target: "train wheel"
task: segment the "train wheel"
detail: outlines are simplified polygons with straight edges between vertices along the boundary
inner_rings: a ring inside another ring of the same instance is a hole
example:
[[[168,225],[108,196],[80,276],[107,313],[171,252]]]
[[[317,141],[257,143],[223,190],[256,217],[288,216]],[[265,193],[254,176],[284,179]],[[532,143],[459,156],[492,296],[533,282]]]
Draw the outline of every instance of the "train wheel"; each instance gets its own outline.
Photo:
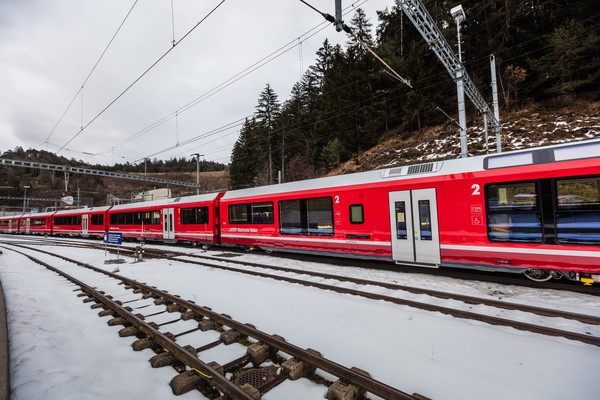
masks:
[[[528,278],[534,281],[539,282],[544,282],[549,280],[552,279],[552,275],[549,270],[541,269],[530,269],[523,272],[523,274]]]

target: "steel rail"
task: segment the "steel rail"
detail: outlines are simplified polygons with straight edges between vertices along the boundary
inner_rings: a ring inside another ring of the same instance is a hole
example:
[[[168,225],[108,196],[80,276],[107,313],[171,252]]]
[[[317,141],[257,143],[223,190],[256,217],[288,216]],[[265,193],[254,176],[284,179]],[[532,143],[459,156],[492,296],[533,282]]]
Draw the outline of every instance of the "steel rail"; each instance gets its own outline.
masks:
[[[56,273],[82,288],[83,291],[125,319],[157,343],[170,352],[178,359],[185,364],[202,372],[200,377],[219,390],[236,399],[253,400],[255,399],[224,376],[219,373],[207,364],[157,330],[137,316],[130,312],[96,290],[83,282],[60,270],[32,256],[17,250],[6,248],[20,254]]]
[[[156,249],[146,249],[144,254],[152,256],[152,252],[158,254],[162,257],[174,259],[178,256],[206,259],[219,262],[269,269],[285,272],[336,280],[364,285],[370,285],[383,287],[388,289],[405,291],[416,294],[423,294],[438,298],[454,300],[460,301],[471,304],[478,304],[490,306],[508,310],[513,310],[527,312],[548,317],[563,318],[596,325],[600,325],[600,317],[590,315],[534,306],[518,303],[507,302],[498,300],[440,291],[429,289],[391,283],[331,274],[314,271],[300,270],[280,266],[276,266],[236,260],[225,260],[215,257],[193,254],[189,254],[169,250],[165,251]],[[206,264],[202,265],[248,274],[252,274],[252,272],[247,270],[222,265]],[[164,253],[174,254],[174,257],[165,257]],[[175,259],[182,262],[187,262],[188,260]],[[102,246],[92,245],[99,248]],[[126,248],[125,252],[131,250]]]
[[[418,398],[391,386],[359,373],[353,370],[273,336],[248,325],[237,321],[227,316],[190,302],[151,286],[134,280],[64,256],[25,246],[19,246],[63,259],[121,281],[192,311],[206,318],[212,319],[218,323],[229,327],[240,333],[254,338],[307,363],[334,375],[343,380],[357,385],[373,394],[387,399],[414,400]]]
[[[460,318],[480,321],[494,325],[511,327],[520,330],[556,337],[563,337],[589,344],[600,346],[600,337],[593,336],[522,322],[466,311],[415,301],[409,300],[352,289],[326,284],[254,271],[250,271],[238,268],[217,265],[199,261],[177,259],[177,261],[206,266],[213,268],[219,268],[231,271],[298,284],[315,287],[326,290],[331,290],[336,292],[355,295],[376,300],[383,300],[396,304],[408,306],[433,312],[438,312]],[[585,319],[597,324],[598,322],[596,317],[582,315]],[[229,262],[229,260],[220,260],[223,262]],[[572,317],[577,314],[571,314]]]
[[[364,285],[373,285],[395,290],[400,290],[416,294],[424,294],[439,298],[456,300],[465,302],[471,304],[481,304],[509,310],[514,310],[528,312],[543,316],[564,318],[597,325],[600,325],[600,317],[589,315],[545,308],[523,304],[507,302],[498,300],[434,290],[391,283],[337,275],[313,271],[299,270],[285,267],[268,265],[250,262],[233,260],[224,260],[214,257],[206,256],[192,255],[181,253],[182,256],[198,258],[203,258],[226,263],[230,263],[249,266],[259,268],[272,269],[280,271],[348,282]],[[145,255],[158,250],[153,249],[151,250],[145,250]],[[236,270],[236,272],[246,272],[246,270]],[[187,261],[178,259],[178,261]],[[225,265],[224,268],[230,268]]]

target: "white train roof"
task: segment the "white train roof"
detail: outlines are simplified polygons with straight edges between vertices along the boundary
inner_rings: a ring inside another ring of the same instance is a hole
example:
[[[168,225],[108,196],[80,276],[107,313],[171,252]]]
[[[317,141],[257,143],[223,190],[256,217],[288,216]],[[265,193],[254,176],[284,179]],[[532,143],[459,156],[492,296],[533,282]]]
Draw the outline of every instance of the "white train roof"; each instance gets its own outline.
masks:
[[[396,179],[411,179],[424,177],[481,171],[488,169],[506,168],[520,166],[596,157],[600,157],[600,139],[596,139],[549,146],[519,150],[494,154],[425,163],[357,173],[299,181],[231,191],[226,192],[222,199],[230,199],[281,193],[364,184]]]
[[[36,213],[30,213],[22,214],[21,217],[26,217],[37,218],[51,216],[55,214],[57,212],[55,211],[46,211],[48,212]]]
[[[112,207],[111,211],[128,210],[128,209],[137,208],[141,209],[142,208],[174,205],[178,203],[183,200],[187,203],[193,202],[212,201],[216,199],[218,193],[211,193],[209,194],[197,195],[182,197],[168,199],[143,202],[133,203],[118,205]]]
[[[57,211],[53,214],[56,216],[75,214],[84,214],[94,212],[102,212],[107,210],[111,207],[109,206],[103,206],[99,207],[95,207],[87,208],[88,207],[83,208],[71,209]]]

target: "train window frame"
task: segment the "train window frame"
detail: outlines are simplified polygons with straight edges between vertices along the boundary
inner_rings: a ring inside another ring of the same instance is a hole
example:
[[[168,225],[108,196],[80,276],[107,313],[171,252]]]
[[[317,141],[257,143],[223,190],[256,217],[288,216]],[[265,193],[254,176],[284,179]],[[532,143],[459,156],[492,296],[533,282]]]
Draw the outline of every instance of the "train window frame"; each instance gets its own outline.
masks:
[[[233,204],[229,204],[227,209],[228,215],[228,220],[230,225],[271,225],[275,223],[274,218],[274,214],[275,214],[273,201],[263,201],[259,202],[241,203]],[[235,209],[239,207],[241,215],[237,220],[232,220],[232,209]],[[270,210],[266,212],[254,212],[254,209],[267,206]],[[266,220],[261,220],[254,217],[258,215],[262,215],[266,214]],[[240,217],[245,214],[245,219]]]
[[[560,237],[566,233],[561,232],[560,222],[560,218],[564,216],[571,217],[575,217],[575,222],[578,216],[591,216],[600,220],[600,192],[598,195],[597,204],[586,204],[579,206],[575,204],[569,204],[564,208],[561,209],[559,201],[560,196],[558,185],[560,182],[582,180],[580,181],[591,180],[597,180],[600,190],[600,175],[579,175],[577,176],[572,176],[556,178],[552,179],[552,202],[553,224],[555,236],[554,241],[557,245],[598,246],[600,243],[600,238],[596,240],[587,240],[563,238]],[[575,232],[570,235],[583,236],[580,232]],[[600,237],[600,232],[597,233]],[[593,223],[597,221],[590,221]]]
[[[41,226],[46,225],[47,222],[45,217],[38,217],[34,218],[31,218],[30,221],[30,226]]]
[[[90,217],[90,226],[93,226],[104,225],[104,214],[91,214]]]
[[[57,216],[53,218],[53,225],[56,226],[70,226],[74,225],[81,226],[81,215],[71,215],[69,216]]]
[[[333,197],[329,196],[288,199],[278,201],[279,223],[279,231],[281,235],[310,236],[334,236],[335,233]],[[282,226],[286,219],[282,214],[282,210],[286,210],[287,207],[282,207],[282,204],[295,202],[299,205],[296,207],[299,217],[300,227],[292,228],[299,232],[292,232]],[[328,202],[328,218],[327,222],[323,218],[323,214],[319,214],[324,210],[311,210],[311,203],[317,201],[321,201],[326,199]]]
[[[425,199],[423,200],[418,200],[418,205],[419,227],[420,239],[424,241],[433,241],[431,211],[431,204],[429,199]]]
[[[491,182],[484,185],[484,197],[486,213],[486,227],[487,237],[490,242],[499,243],[517,243],[542,244],[545,242],[543,202],[540,180],[530,179],[525,180],[502,182]],[[523,207],[508,207],[504,208],[494,207],[490,207],[490,192],[492,187],[497,186],[504,186],[509,187],[513,185],[532,184],[535,190],[536,200],[534,206],[529,208]],[[527,240],[527,238],[519,239],[518,237],[509,235],[516,235],[519,233],[515,231],[508,231],[505,239],[492,234],[493,227],[491,225],[498,216],[505,216],[508,221],[508,224],[512,224],[513,219],[521,215],[523,216],[530,215],[534,215],[537,219],[537,232],[533,233],[534,238]]]
[[[351,224],[364,224],[365,219],[364,216],[364,208],[363,204],[352,204],[350,205],[349,206],[349,220]],[[355,219],[355,215],[353,211],[353,208],[357,208],[360,210],[359,213],[359,219]]]
[[[200,206],[196,207],[191,207],[181,208],[180,213],[180,225],[207,225],[209,222],[209,213],[208,206]]]

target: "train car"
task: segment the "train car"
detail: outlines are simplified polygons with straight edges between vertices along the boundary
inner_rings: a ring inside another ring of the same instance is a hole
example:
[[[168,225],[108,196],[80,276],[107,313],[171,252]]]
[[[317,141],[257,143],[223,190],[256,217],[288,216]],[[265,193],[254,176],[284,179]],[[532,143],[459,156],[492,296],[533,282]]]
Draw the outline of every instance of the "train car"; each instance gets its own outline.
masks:
[[[26,220],[25,229],[26,229],[25,233],[45,235],[50,235],[52,232],[52,217],[55,213],[55,211],[51,211],[53,212],[48,212],[32,214],[25,214],[22,218]]]
[[[81,212],[82,234],[83,237],[102,237],[103,233],[107,231],[108,223],[108,212],[112,206],[105,206],[103,207],[97,207],[87,208],[79,210]]]
[[[58,211],[51,217],[52,221],[52,234],[59,236],[83,236],[85,231],[87,235],[87,227],[83,225],[83,215],[86,209],[71,209],[65,210]]]
[[[27,233],[27,222],[25,218],[24,219],[25,214],[18,214],[20,215],[15,215],[11,217],[10,216],[9,227],[9,233]]]
[[[12,217],[10,216],[2,216],[4,217],[0,217],[0,233],[12,233]]]
[[[216,219],[215,204],[222,194],[214,193],[204,195],[192,196],[148,202],[120,205],[112,207],[108,212],[109,216],[108,231],[115,232],[121,232],[125,238],[131,238],[170,241],[186,241],[198,243],[214,244],[218,237],[218,224]]]
[[[540,281],[565,276],[569,279],[600,282],[600,140],[429,163],[227,192],[220,201],[221,239],[223,244],[250,247],[258,246],[268,251],[291,251],[387,260],[402,264],[430,267],[456,267],[486,270],[520,272],[532,279]]]

